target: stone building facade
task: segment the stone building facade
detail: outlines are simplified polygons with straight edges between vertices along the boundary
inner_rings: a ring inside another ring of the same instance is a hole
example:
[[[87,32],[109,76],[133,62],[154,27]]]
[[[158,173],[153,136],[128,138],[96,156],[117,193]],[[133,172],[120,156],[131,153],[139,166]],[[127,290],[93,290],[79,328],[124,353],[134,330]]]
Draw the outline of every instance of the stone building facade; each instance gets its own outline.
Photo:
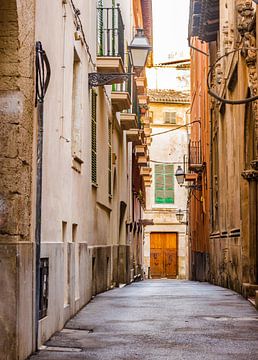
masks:
[[[139,198],[133,191],[134,164],[140,166],[133,154],[136,143],[147,146],[144,131],[138,120],[139,94],[145,95],[145,76],[143,72],[137,85],[132,77],[126,83],[94,87],[89,86],[89,74],[97,72],[131,72],[127,46],[133,38],[135,25],[140,23],[152,41],[151,1],[136,1],[123,2],[119,8],[112,0],[98,1],[64,0],[48,2],[23,0],[0,0],[0,122],[0,271],[1,296],[0,305],[0,345],[4,359],[24,359],[57,330],[96,294],[141,276],[142,268],[141,248],[142,242],[141,207],[145,198]],[[46,54],[51,72],[49,85],[44,95],[35,108],[36,87],[40,76],[35,65],[35,44],[40,41],[45,52],[38,52],[39,56]],[[107,53],[107,45],[104,30],[108,15],[103,8],[110,9],[110,13],[114,14],[111,35],[112,53]],[[42,186],[40,186],[38,169],[40,156],[38,136],[41,132],[38,123],[39,116],[43,118]],[[121,26],[124,37],[120,40],[118,53],[117,27]],[[140,176],[140,190],[144,195],[146,182]],[[42,202],[38,200],[39,188],[42,193]],[[40,235],[40,244],[37,243],[35,233]],[[137,224],[139,232],[133,231]]]
[[[187,202],[187,190],[179,186],[175,178],[175,174],[178,166],[182,164],[182,160],[187,151],[188,137],[189,139],[188,126],[183,126],[188,123],[188,115],[190,102],[189,91],[164,90],[148,89],[149,101],[149,112],[151,120],[150,128],[152,141],[149,150],[150,165],[152,176],[152,184],[147,190],[147,195],[146,207],[144,211],[144,220],[146,224],[144,231],[144,270],[146,278],[160,278],[164,277],[185,279],[188,278],[189,265],[188,262],[188,239],[186,223],[187,219],[187,214],[186,210]],[[184,214],[184,221],[181,223],[177,220],[176,213],[181,209]],[[178,70],[168,68],[167,72],[176,71]]]
[[[209,78],[210,94],[207,111],[206,96],[199,98],[198,102],[205,115],[203,122],[202,132],[210,132],[210,154],[202,158],[203,169],[210,169],[210,174],[207,178],[210,195],[202,193],[205,208],[210,210],[209,230],[205,229],[205,252],[209,252],[209,266],[206,275],[211,282],[242,292],[246,296],[254,296],[258,281],[257,232],[257,123],[257,52],[256,27],[257,7],[254,1],[236,1],[191,1],[190,24],[190,39],[193,49],[192,54],[198,51],[206,69],[205,77],[208,78],[208,65],[212,65]],[[196,77],[200,77],[201,73],[197,59],[193,56],[193,69]],[[199,87],[194,82],[192,89],[192,99],[194,96],[194,89]],[[204,83],[202,93],[207,94],[208,89]],[[208,215],[199,219],[208,221]],[[192,241],[197,242],[194,233]],[[206,44],[201,47],[200,40]],[[199,223],[199,227],[203,228],[204,224]],[[196,227],[192,229],[198,231]],[[195,111],[192,116],[196,115]]]

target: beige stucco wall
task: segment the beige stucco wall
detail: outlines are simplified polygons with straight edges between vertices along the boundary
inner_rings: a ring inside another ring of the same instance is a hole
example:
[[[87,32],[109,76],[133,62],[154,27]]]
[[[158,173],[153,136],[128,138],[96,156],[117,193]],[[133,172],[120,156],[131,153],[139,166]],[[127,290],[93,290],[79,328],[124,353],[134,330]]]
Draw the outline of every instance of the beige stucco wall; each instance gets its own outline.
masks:
[[[74,0],[75,6],[79,8],[88,50],[82,40],[76,40],[75,35],[74,15],[69,1],[0,0],[0,117],[1,121],[0,134],[0,274],[1,295],[0,304],[0,346],[5,359],[25,359],[36,348],[35,309],[35,223],[37,115],[34,105],[34,72],[35,41],[41,41],[50,63],[51,77],[44,104],[43,178],[42,209],[42,234],[41,257],[49,258],[49,283],[47,316],[40,320],[38,346],[44,342],[97,293],[108,289],[115,284],[129,282],[130,239],[126,231],[126,221],[132,217],[133,209],[131,189],[132,161],[132,145],[127,143],[125,134],[121,131],[118,114],[112,113],[110,96],[111,86],[97,89],[97,100],[98,184],[94,187],[91,182],[91,115],[88,73],[96,70],[96,1]],[[113,123],[112,140],[112,153],[116,154],[117,160],[112,166],[112,197],[108,193],[108,122]],[[79,68],[80,95],[76,94],[77,132],[73,129],[74,113],[73,103],[74,59],[75,52]],[[130,43],[132,32],[132,2],[124,2],[121,6],[126,28],[126,42]],[[121,200],[127,204],[126,214],[119,229]],[[81,161],[81,165],[73,159],[75,137],[78,133],[76,153]]]
[[[97,185],[91,184],[91,117],[90,98],[88,86],[88,73],[95,71],[94,65],[90,63],[89,58],[82,41],[74,39],[75,30],[73,13],[69,2],[63,6],[61,1],[49,4],[38,0],[36,10],[37,19],[36,30],[37,39],[41,41],[47,53],[51,66],[52,76],[45,102],[45,127],[44,150],[43,190],[42,249],[42,257],[50,257],[49,282],[49,315],[40,321],[40,343],[44,342],[55,331],[63,327],[64,323],[97,293],[109,289],[114,283],[125,282],[126,260],[128,256],[125,221],[127,217],[127,213],[119,230],[120,208],[120,201],[128,202],[128,157],[126,140],[120,127],[117,114],[113,113],[110,100],[111,86],[96,88],[97,96]],[[81,61],[81,99],[78,105],[80,109],[80,122],[79,126],[81,150],[79,156],[82,161],[79,172],[72,168],[73,134],[72,130],[73,110],[73,68],[74,50]],[[96,19],[96,2],[92,0],[87,2],[77,0],[74,5],[80,9],[86,40],[94,63],[96,63],[96,23],[87,19]],[[112,196],[108,192],[108,122],[112,122],[112,153],[116,153],[116,162],[112,166]],[[120,6],[125,20],[127,38],[131,33],[131,6],[130,2]],[[62,223],[66,223],[66,237],[62,236]],[[75,242],[72,235],[74,223],[77,226]],[[116,178],[114,186],[115,172]]]

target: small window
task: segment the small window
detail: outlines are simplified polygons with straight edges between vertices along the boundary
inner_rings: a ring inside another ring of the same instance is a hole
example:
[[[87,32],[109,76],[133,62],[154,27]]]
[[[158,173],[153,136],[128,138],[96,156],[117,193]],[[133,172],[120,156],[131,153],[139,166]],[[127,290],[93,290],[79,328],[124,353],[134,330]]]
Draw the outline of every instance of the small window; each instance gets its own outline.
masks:
[[[167,124],[176,124],[176,112],[164,112],[164,123]]]
[[[73,243],[77,242],[77,236],[78,224],[72,224],[72,241]]]

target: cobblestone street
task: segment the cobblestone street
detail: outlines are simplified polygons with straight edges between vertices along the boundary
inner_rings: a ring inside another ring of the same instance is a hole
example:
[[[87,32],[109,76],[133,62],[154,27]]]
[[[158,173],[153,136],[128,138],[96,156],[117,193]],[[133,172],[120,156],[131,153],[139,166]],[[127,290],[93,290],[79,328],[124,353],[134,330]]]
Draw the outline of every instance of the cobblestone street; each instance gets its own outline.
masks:
[[[258,356],[258,314],[254,307],[239,295],[229,290],[205,283],[171,280],[151,280],[132,284],[120,289],[115,289],[97,296],[66,325],[65,329],[55,334],[40,352],[29,359],[33,360],[55,359],[70,360],[76,359],[93,360],[131,360],[185,359],[189,360],[210,359],[218,360],[235,359],[256,360]]]

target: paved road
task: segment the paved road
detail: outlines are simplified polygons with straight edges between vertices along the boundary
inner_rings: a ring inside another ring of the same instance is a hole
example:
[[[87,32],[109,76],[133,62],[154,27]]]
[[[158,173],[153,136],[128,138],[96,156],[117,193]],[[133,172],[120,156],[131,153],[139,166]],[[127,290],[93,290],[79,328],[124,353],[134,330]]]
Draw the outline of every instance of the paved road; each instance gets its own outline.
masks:
[[[98,295],[73,319],[69,322],[64,330],[58,333],[46,344],[49,348],[31,357],[31,360],[59,359],[66,360],[82,359],[87,360],[132,360],[136,359],[145,360],[186,360],[209,359],[224,360],[231,359],[258,360],[258,312],[245,300],[239,295],[229,290],[204,283],[170,280],[152,280],[135,283],[121,289],[117,289]]]

